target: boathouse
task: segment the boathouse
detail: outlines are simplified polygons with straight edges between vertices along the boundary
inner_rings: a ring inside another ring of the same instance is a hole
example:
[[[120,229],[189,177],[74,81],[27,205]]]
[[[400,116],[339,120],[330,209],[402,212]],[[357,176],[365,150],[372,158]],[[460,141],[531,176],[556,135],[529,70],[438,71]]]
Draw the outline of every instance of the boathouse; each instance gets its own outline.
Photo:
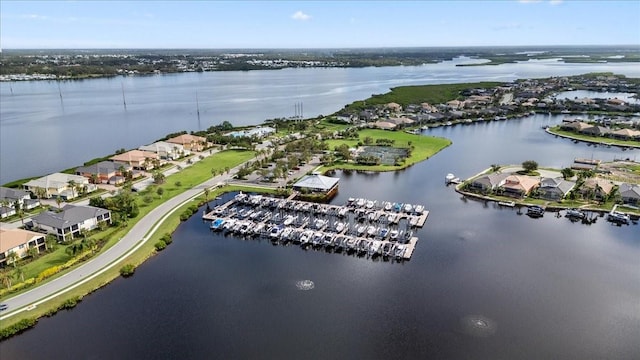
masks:
[[[293,185],[293,189],[302,192],[306,192],[321,193],[326,195],[329,197],[333,196],[338,190],[339,178],[331,177],[326,176],[318,174],[312,174],[310,175],[306,175]]]

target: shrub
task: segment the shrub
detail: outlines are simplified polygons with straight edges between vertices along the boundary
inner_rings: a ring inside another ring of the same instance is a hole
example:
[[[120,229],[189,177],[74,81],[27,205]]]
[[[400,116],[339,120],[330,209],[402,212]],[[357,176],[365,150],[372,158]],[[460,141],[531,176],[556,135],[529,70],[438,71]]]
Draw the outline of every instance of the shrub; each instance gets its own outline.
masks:
[[[172,243],[172,238],[171,234],[167,233],[166,233],[162,236],[161,241],[163,241],[168,245]]]
[[[12,336],[20,333],[34,326],[37,322],[37,318],[27,318],[21,320],[16,323],[4,328],[0,329],[0,340],[8,338]]]
[[[135,271],[135,266],[132,264],[129,263],[124,265],[120,268],[120,272],[121,276],[125,277],[129,277],[133,275]]]
[[[164,241],[160,240],[154,244],[155,248],[157,251],[161,251],[165,249],[167,245]]]

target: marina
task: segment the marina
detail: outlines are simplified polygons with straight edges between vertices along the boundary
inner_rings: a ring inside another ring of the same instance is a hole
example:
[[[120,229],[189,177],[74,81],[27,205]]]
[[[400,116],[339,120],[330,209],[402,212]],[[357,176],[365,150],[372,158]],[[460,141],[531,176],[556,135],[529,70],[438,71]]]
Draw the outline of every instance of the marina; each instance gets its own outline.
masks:
[[[348,252],[371,257],[376,256],[398,260],[409,260],[413,255],[418,239],[414,234],[414,229],[423,227],[429,214],[423,205],[383,202],[359,198],[349,198],[345,205],[320,204],[253,194],[238,193],[234,198],[203,214],[203,219],[210,222],[209,228],[213,231],[249,238],[267,238],[274,242],[285,244],[295,244],[304,247],[322,248],[336,252]]]

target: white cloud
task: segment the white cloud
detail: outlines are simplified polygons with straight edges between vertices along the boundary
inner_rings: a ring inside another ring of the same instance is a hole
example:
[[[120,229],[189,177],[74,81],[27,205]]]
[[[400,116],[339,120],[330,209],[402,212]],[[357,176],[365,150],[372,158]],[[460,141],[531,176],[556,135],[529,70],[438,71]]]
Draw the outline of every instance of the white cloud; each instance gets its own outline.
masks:
[[[311,16],[301,11],[296,11],[291,17],[292,19],[302,21],[310,20]]]
[[[557,5],[562,3],[564,1],[562,0],[550,0],[550,4],[553,5]]]

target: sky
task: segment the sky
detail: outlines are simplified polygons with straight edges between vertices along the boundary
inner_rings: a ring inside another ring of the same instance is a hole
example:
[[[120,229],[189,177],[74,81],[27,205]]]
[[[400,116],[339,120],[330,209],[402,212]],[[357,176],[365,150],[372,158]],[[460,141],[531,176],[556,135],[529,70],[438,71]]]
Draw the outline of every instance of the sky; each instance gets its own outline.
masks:
[[[411,1],[142,1],[36,1],[0,0],[0,49],[149,48],[206,48],[210,49],[277,48],[427,47],[434,46],[518,46],[543,45],[640,45],[640,0],[583,0]]]

